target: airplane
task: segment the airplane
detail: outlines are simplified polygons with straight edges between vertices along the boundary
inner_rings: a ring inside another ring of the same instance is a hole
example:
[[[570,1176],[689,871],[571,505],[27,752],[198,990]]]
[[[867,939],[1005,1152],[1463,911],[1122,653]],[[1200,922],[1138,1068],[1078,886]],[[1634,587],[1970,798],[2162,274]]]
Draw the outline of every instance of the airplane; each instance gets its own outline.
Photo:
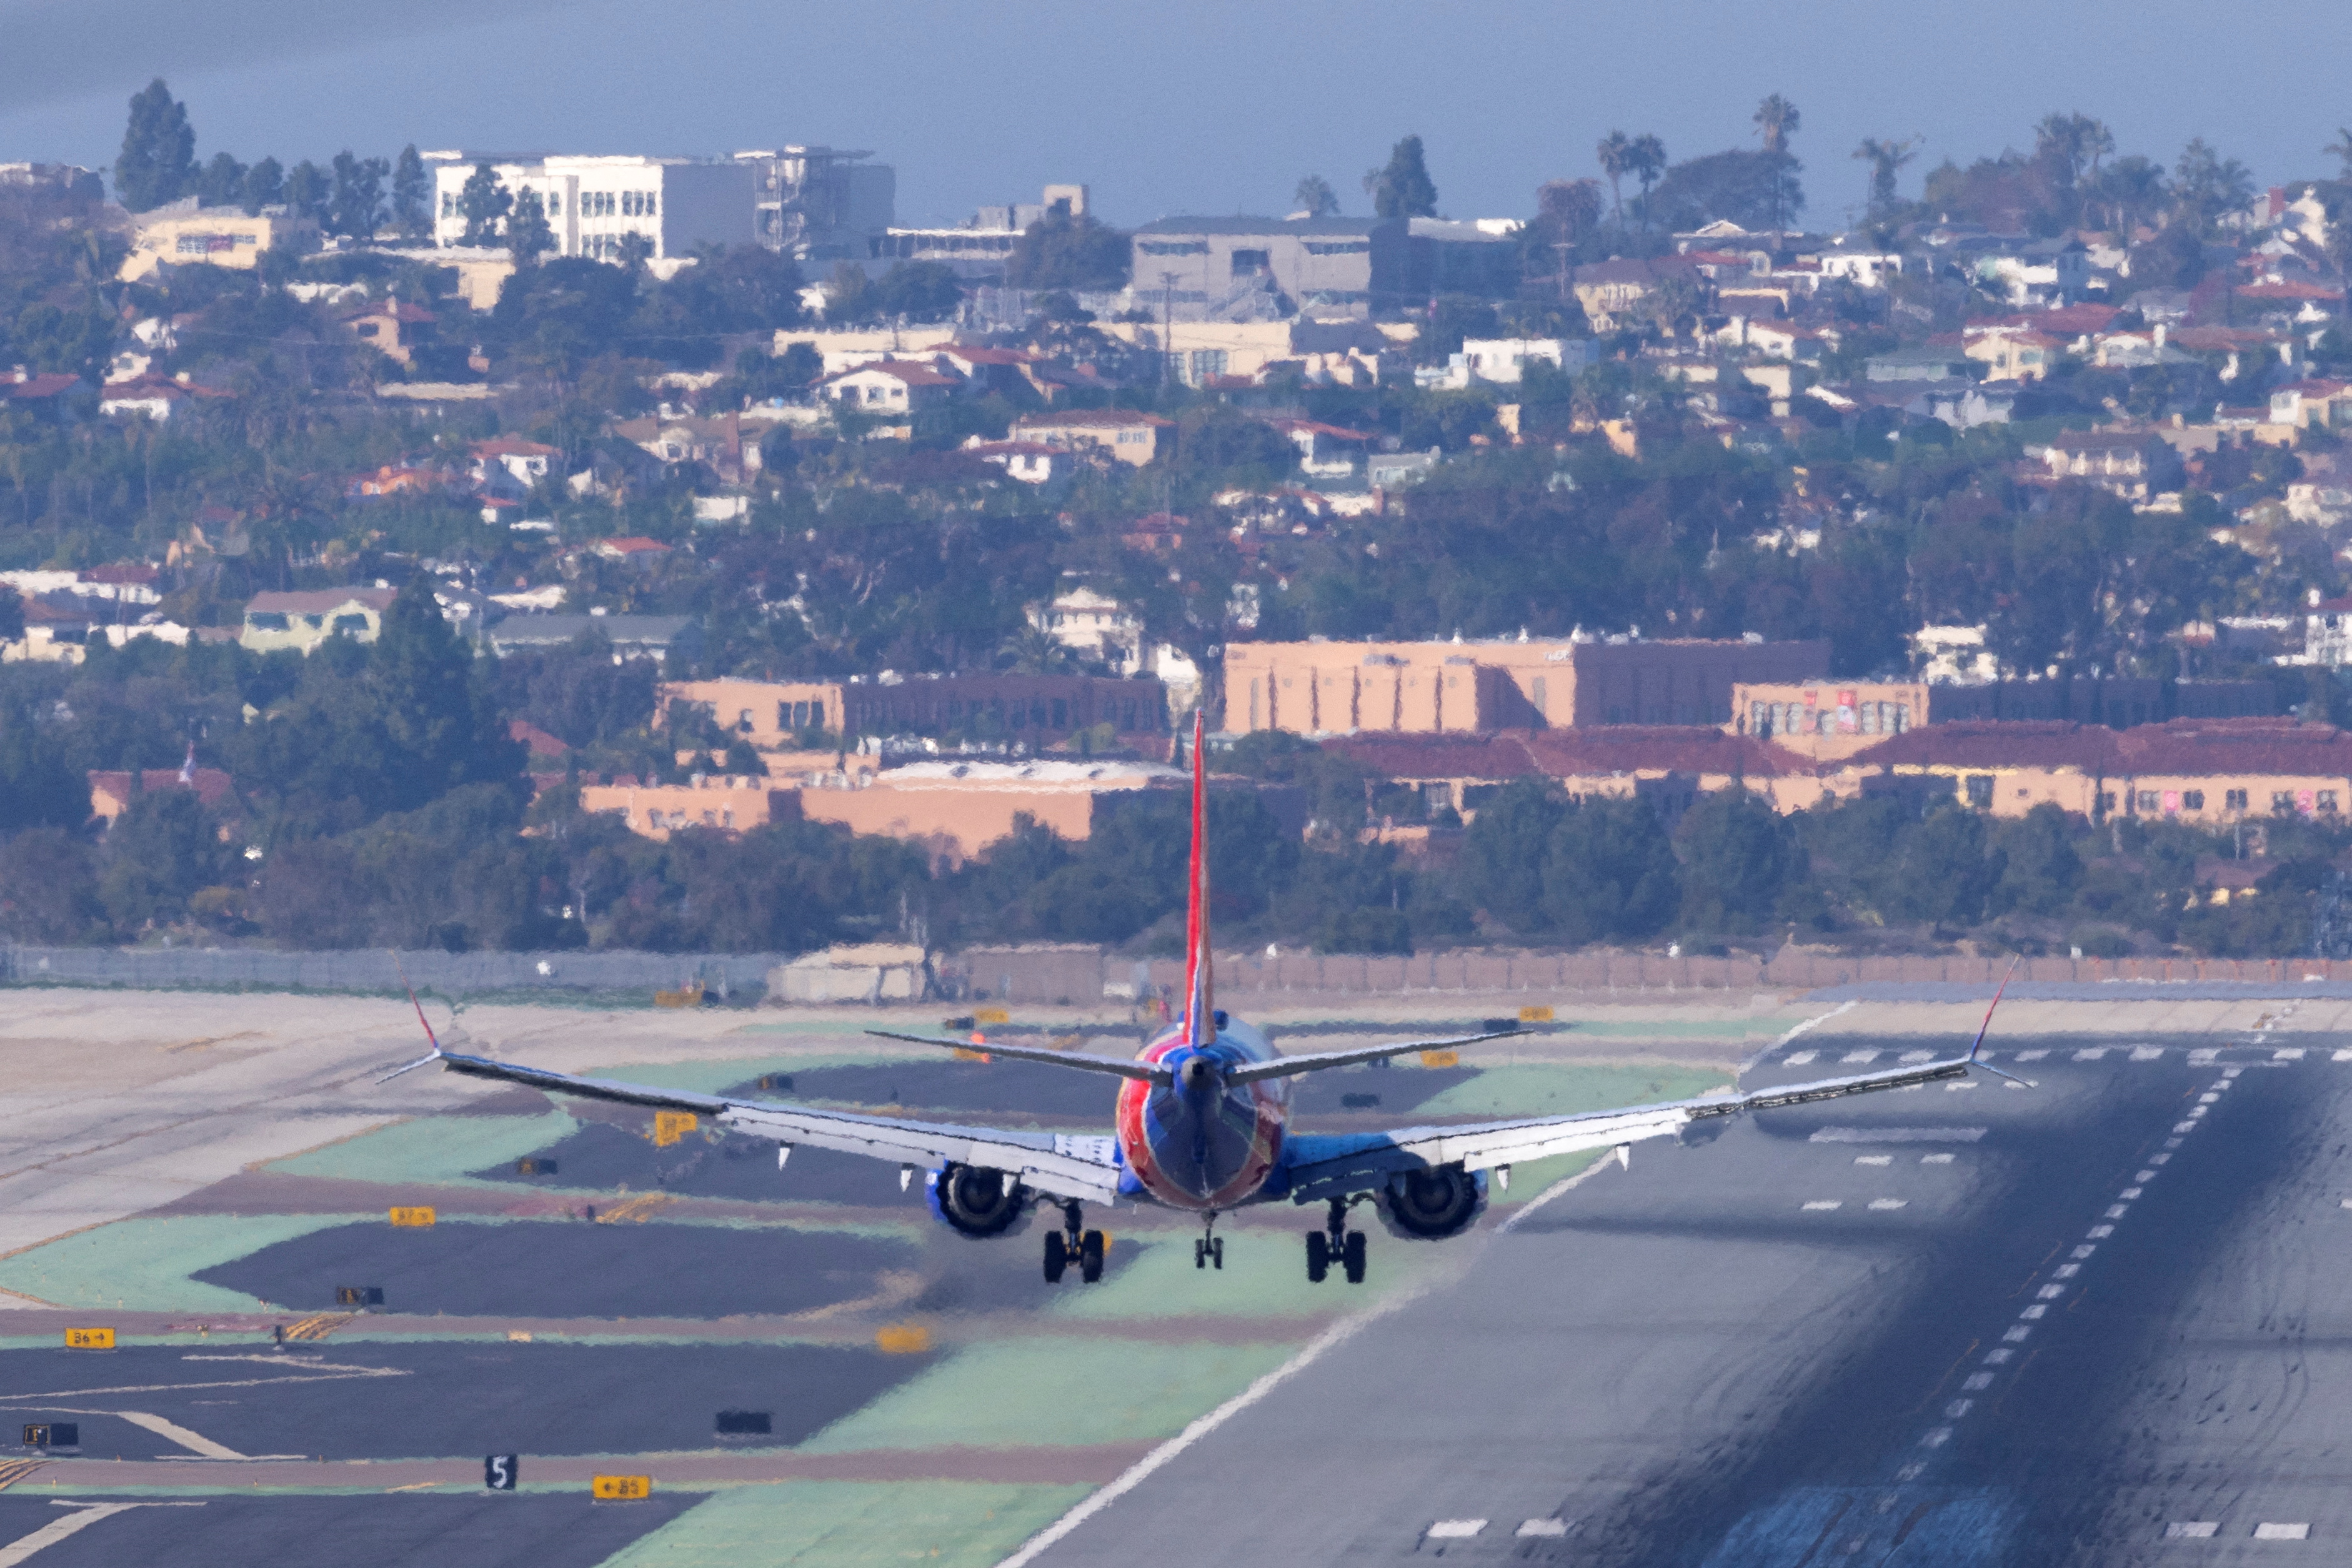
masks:
[[[591,1079],[445,1051],[417,1006],[433,1051],[389,1077],[438,1061],[446,1070],[579,1097],[707,1115],[720,1127],[777,1142],[779,1168],[800,1145],[899,1163],[901,1191],[921,1168],[932,1215],[960,1234],[979,1239],[1015,1234],[1036,1208],[1057,1207],[1063,1223],[1045,1237],[1044,1278],[1057,1283],[1074,1264],[1086,1283],[1100,1280],[1107,1249],[1102,1231],[1085,1228],[1084,1205],[1130,1201],[1202,1217],[1194,1267],[1223,1267],[1216,1219],[1244,1207],[1277,1202],[1324,1206],[1324,1224],[1305,1236],[1307,1280],[1322,1283],[1335,1264],[1352,1285],[1367,1275],[1366,1231],[1348,1226],[1350,1210],[1368,1202],[1392,1237],[1437,1240],[1468,1231],[1486,1207],[1490,1173],[1507,1189],[1513,1165],[1601,1148],[1626,1164],[1633,1143],[1667,1135],[1702,1142],[1737,1114],[1963,1078],[1973,1066],[2011,1079],[1977,1058],[2008,980],[2005,977],[1968,1054],[1842,1078],[1608,1111],[1352,1134],[1293,1133],[1288,1126],[1291,1083],[1298,1075],[1423,1051],[1448,1051],[1521,1032],[1517,1029],[1297,1055],[1278,1055],[1261,1030],[1214,1006],[1206,847],[1204,722],[1196,715],[1192,741],[1186,998],[1181,1015],[1131,1059],[1035,1046],[867,1030],[881,1038],[1120,1078],[1108,1137],[946,1124]]]

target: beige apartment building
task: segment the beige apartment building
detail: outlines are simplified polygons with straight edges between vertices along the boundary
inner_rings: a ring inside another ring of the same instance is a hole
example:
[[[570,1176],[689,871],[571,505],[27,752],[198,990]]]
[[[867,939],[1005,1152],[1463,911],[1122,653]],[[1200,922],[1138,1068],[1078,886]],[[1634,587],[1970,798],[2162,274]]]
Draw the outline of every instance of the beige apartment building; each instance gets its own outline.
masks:
[[[315,220],[279,214],[250,216],[236,206],[200,207],[192,197],[145,214],[138,223],[131,249],[120,267],[118,277],[127,282],[145,277],[162,265],[205,265],[240,269],[254,268],[262,255],[280,246],[304,254],[320,248],[320,227]]]
[[[1825,674],[1829,650],[1826,642],[1570,640],[1539,641],[1231,643],[1225,650],[1225,730],[1237,734],[1275,728],[1305,735],[1383,732],[1483,734],[1504,729],[1588,727],[1600,725],[1726,725],[1733,720],[1733,688],[1742,683],[1798,682]]]
[[[1108,725],[1116,736],[1158,739],[1169,727],[1165,690],[1157,679],[987,674],[778,682],[728,680],[669,683],[660,688],[663,703],[702,704],[720,725],[764,751],[798,746],[803,732],[819,729],[834,736],[955,731],[1028,740],[1033,746],[1055,743],[1080,730]]]

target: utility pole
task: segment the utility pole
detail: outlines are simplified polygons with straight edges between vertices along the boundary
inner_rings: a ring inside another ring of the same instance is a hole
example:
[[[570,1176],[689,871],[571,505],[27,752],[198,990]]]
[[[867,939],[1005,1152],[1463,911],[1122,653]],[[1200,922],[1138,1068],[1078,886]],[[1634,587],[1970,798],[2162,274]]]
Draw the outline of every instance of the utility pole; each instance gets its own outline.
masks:
[[[1166,385],[1173,371],[1174,351],[1172,346],[1172,286],[1177,275],[1173,270],[1163,269],[1160,274],[1163,296],[1163,326],[1160,346],[1162,363],[1161,385]]]

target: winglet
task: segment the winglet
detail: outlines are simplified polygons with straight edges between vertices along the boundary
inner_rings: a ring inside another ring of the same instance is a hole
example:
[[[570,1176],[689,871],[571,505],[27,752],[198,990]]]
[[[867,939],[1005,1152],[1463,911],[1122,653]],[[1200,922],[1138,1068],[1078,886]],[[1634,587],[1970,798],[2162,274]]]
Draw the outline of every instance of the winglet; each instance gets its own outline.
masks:
[[[1993,1067],[1979,1059],[1979,1051],[1994,1013],[2021,957],[2020,954],[2014,956],[1992,999],[1967,1059],[1971,1066],[1979,1067],[1995,1075],[2029,1088],[2039,1087],[2034,1082]]]
[[[1205,849],[1205,713],[1196,709],[1192,750],[1192,846],[1190,854],[1186,1009],[1183,1038],[1187,1047],[1203,1047],[1215,1038],[1212,955],[1210,951],[1209,877]]]
[[[422,1009],[420,1000],[395,951],[394,956],[397,971],[432,1049],[428,1054],[382,1076],[375,1081],[379,1083],[386,1082],[418,1068],[441,1059],[443,1053],[436,1036]]]

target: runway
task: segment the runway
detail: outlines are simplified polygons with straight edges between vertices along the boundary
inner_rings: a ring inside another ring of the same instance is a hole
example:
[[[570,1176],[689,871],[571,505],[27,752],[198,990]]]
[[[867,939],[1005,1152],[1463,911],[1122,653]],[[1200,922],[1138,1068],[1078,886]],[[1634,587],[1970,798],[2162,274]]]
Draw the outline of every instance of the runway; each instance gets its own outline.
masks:
[[[1995,1060],[2041,1086],[2013,1091],[1992,1079],[1767,1114],[1695,1148],[1637,1147],[1630,1172],[1606,1171],[1489,1238],[1464,1277],[1365,1325],[1038,1553],[1040,1568],[1127,1563],[1149,1549],[1201,1563],[1377,1562],[1426,1556],[1605,1564],[1783,1565],[2337,1562],[2352,1552],[2352,1502],[2346,1495],[2352,1343],[2345,1339],[2352,1240],[2342,1161],[2352,1068],[2301,1035],[2294,1047],[2072,1039],[2011,1042]],[[1825,1051],[1777,1053],[1751,1084],[1853,1070],[1874,1042],[1848,1035]],[[1916,1040],[1885,1042],[1882,1066]]]

